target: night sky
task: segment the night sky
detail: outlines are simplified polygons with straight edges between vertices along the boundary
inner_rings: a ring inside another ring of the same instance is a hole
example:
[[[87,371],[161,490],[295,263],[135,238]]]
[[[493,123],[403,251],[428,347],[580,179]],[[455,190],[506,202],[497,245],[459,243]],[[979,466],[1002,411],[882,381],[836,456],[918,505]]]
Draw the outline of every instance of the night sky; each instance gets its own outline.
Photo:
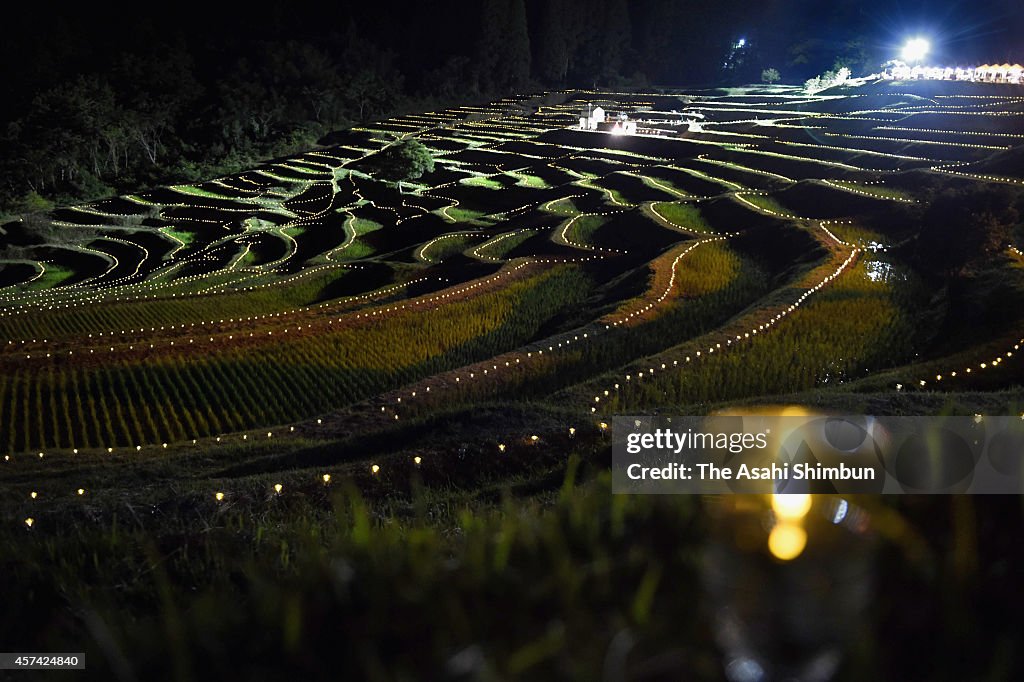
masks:
[[[525,0],[535,62],[547,5],[566,5],[567,32],[575,31],[602,7],[620,4],[628,9],[629,59],[622,69],[643,71],[651,82],[667,84],[713,79],[718,60],[733,38],[746,37],[761,62],[803,78],[832,65],[823,63],[791,65],[793,46],[801,42],[813,42],[823,53],[841,53],[846,42],[860,39],[871,56],[883,59],[894,54],[908,36],[919,34],[931,37],[937,61],[957,62],[1024,60],[1024,10],[1019,0],[896,1],[872,0],[770,0],[761,3],[654,0],[620,0],[616,2],[574,2],[570,0]],[[138,5],[128,14],[97,5],[77,5],[57,13],[36,2],[6,13],[1,69],[6,83],[42,82],[71,70],[104,66],[112,52],[144,53],[170,42],[201,58],[198,66],[215,68],[224,54],[284,39],[322,41],[353,26],[366,39],[397,52],[404,73],[413,76],[455,54],[473,56],[478,48],[480,2],[441,0],[435,2],[311,3],[298,10],[283,4],[269,5],[257,11],[205,6],[193,9],[157,4]],[[662,52],[649,50],[655,41]],[[711,48],[695,52],[690,46]]]

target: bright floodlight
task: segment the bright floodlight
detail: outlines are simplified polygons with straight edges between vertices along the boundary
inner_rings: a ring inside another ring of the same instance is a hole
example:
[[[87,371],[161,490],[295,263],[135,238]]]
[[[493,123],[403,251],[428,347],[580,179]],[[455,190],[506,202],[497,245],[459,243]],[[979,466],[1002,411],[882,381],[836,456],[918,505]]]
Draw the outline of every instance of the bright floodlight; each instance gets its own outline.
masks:
[[[908,41],[903,48],[902,55],[903,60],[909,62],[916,62],[921,60],[926,56],[930,49],[930,45],[928,41],[922,38],[915,38]]]

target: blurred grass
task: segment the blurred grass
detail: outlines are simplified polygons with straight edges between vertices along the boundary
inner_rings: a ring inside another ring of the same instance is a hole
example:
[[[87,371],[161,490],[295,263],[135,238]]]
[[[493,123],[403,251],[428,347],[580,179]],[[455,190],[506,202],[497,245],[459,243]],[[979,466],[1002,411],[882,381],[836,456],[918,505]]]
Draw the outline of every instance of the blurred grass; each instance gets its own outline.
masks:
[[[7,500],[0,532],[0,569],[5,581],[0,639],[8,650],[85,651],[91,678],[137,680],[278,679],[445,680],[722,680],[723,668],[708,619],[717,607],[704,591],[699,568],[704,548],[720,540],[709,534],[704,499],[685,496],[612,496],[605,439],[587,431],[572,446],[553,444],[548,460],[556,464],[507,480],[491,495],[479,481],[446,486],[441,478],[411,474],[409,488],[339,478],[336,487],[301,483],[286,477],[281,496],[270,492],[274,475],[222,481],[230,495],[219,505],[209,495],[211,480],[170,492],[149,507],[135,498],[126,506],[115,496],[59,507],[31,531],[12,523]],[[1012,646],[1022,628],[1012,617],[1020,603],[1014,588],[1020,562],[1021,502],[1016,498],[909,497],[856,499],[867,510],[872,532],[884,541],[876,572],[878,593],[857,642],[853,642],[838,679],[1016,680],[1021,657]],[[521,464],[536,455],[533,447],[520,444],[507,453]],[[927,657],[912,655],[896,641],[930,648]]]
[[[197,506],[191,513],[170,514],[146,528],[112,515],[97,524],[82,521],[27,535],[4,532],[0,537],[9,594],[0,629],[5,645],[45,647],[85,650],[93,672],[128,666],[136,679],[344,679],[600,679],[611,642],[620,634],[642,631],[631,656],[640,659],[683,646],[689,671],[695,660],[714,670],[714,652],[692,609],[697,590],[694,571],[698,533],[695,499],[611,498],[606,474],[579,488],[573,483],[579,460],[573,457],[561,482],[524,501],[506,495],[493,502],[462,506],[442,491],[419,489],[410,498],[367,501],[350,485],[320,499],[304,494],[275,497],[258,514],[245,503]]]

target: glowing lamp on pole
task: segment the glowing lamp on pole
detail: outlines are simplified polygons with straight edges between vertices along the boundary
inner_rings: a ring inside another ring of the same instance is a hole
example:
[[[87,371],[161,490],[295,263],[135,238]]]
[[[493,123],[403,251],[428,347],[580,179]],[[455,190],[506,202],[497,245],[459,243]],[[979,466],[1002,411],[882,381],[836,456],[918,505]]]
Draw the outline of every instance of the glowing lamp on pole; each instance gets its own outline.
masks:
[[[930,50],[930,43],[925,39],[919,37],[908,40],[902,49],[901,56],[903,60],[909,63],[916,63],[923,60]]]

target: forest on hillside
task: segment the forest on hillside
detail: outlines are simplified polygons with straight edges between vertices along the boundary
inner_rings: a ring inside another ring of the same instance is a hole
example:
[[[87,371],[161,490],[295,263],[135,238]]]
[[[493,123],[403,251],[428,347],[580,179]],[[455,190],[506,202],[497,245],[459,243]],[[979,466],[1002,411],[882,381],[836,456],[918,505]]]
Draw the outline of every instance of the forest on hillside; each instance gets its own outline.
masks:
[[[713,3],[665,0],[609,0],[599,3],[576,0],[495,0],[416,3],[407,0],[385,4],[278,5],[257,11],[219,8],[156,10],[147,17],[92,5],[58,11],[30,6],[10,11],[0,49],[0,72],[6,100],[0,115],[0,215],[36,210],[169,182],[186,182],[242,169],[256,161],[308,148],[330,131],[403,112],[482,101],[527,88],[750,82],[766,67],[778,68],[784,81],[796,82],[841,62],[856,72],[876,67],[881,46],[865,38],[874,28],[876,13],[859,3],[767,2],[754,7],[738,0]],[[834,27],[823,37],[821,25]]]

